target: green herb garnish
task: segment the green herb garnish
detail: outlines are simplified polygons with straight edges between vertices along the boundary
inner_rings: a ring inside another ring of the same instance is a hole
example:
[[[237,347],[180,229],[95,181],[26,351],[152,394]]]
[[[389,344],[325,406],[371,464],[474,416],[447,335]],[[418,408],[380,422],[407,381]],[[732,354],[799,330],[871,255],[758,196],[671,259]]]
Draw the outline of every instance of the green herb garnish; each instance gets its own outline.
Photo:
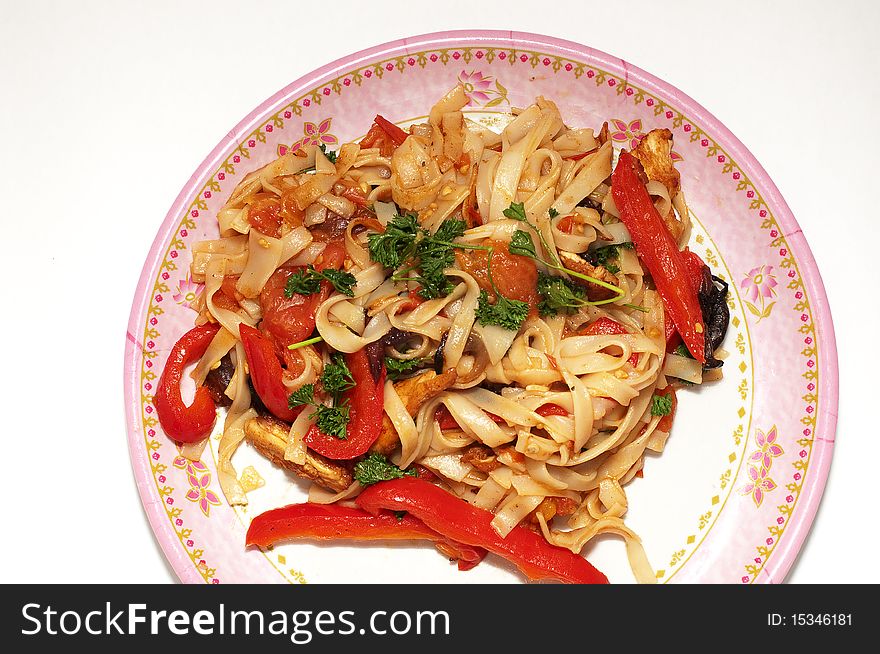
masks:
[[[315,414],[317,427],[324,433],[343,440],[347,437],[346,429],[350,419],[349,407],[346,400],[343,404],[335,406],[317,405]]]
[[[328,150],[326,144],[322,143],[319,146],[319,148],[330,162],[335,164],[337,160],[337,152]]]
[[[353,288],[357,281],[353,274],[338,269],[326,269],[319,272],[310,264],[307,269],[302,269],[293,274],[287,279],[284,290],[285,298],[292,298],[294,294],[309,295],[320,292],[322,279],[330,282],[336,291],[353,298]]]
[[[425,365],[428,359],[415,359],[401,360],[386,356],[384,360],[388,378],[392,380],[397,380],[417,370]]]
[[[549,216],[551,219],[556,217],[560,214],[559,213],[555,208],[551,207],[548,211]]]
[[[353,388],[356,384],[352,374],[348,367],[342,354],[338,353],[331,354],[331,362],[325,365],[321,378],[321,384],[324,390],[335,398],[343,392]]]
[[[403,470],[387,460],[384,455],[376,453],[372,453],[354,466],[354,477],[361,485],[366,486],[382,481],[397,479],[407,476],[415,477],[419,473],[413,468]],[[402,515],[398,517],[402,520]]]
[[[314,404],[314,384],[306,384],[290,394],[288,398],[288,407],[291,409],[301,406]]]
[[[621,248],[629,249],[633,249],[633,243],[627,242],[619,244],[605,246],[589,250],[583,255],[584,259],[593,266],[601,266],[613,274],[619,273],[620,267],[611,261],[618,260]]]
[[[652,398],[651,413],[652,416],[665,416],[670,414],[672,410],[672,396],[663,396],[654,394]]]
[[[541,299],[538,306],[539,312],[542,316],[555,315],[559,313],[573,313],[583,306],[586,294],[583,288],[563,278],[539,272],[537,285],[537,289]]]
[[[496,296],[495,304],[490,304],[487,292],[484,290],[480,293],[478,306],[475,313],[477,320],[483,325],[497,325],[512,331],[517,331],[528,316],[529,305],[521,301],[509,299],[500,294]]]

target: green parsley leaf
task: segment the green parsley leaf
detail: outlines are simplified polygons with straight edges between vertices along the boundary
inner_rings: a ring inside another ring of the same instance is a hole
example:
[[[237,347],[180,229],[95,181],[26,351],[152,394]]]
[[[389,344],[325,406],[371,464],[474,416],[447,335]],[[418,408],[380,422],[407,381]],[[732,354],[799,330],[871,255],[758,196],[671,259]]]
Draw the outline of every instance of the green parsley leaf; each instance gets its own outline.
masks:
[[[444,221],[439,227],[431,239],[447,242],[451,242],[456,238],[463,236],[466,229],[466,221],[457,219],[451,218]]]
[[[674,353],[687,358],[694,359],[693,355],[690,352],[684,344],[685,343],[681,343],[675,348]]]
[[[347,365],[343,356],[338,353],[334,353],[331,357],[331,362],[326,365],[321,376],[321,385],[326,392],[336,397],[343,392],[353,388],[356,384],[352,374]]]
[[[417,477],[417,471],[413,468],[404,471],[400,468],[387,460],[384,455],[377,453],[372,453],[358,463],[354,467],[354,477],[361,485],[366,486],[382,481],[386,481],[401,478],[405,476]],[[398,519],[403,519],[401,514]],[[405,515],[405,511],[400,513]]]
[[[672,410],[672,400],[671,396],[667,396],[653,395],[652,399],[651,414],[653,416],[665,416],[670,414]]]
[[[420,232],[425,231],[420,228],[417,215],[413,213],[408,213],[402,216],[397,215],[387,224],[385,233],[379,234],[370,234],[368,238],[368,247],[371,259],[389,268],[396,269],[415,253],[416,239]]]
[[[284,290],[284,296],[289,299],[295,294],[309,295],[320,292],[320,285],[321,277],[311,266],[307,269],[302,269],[293,274],[287,279]]]
[[[560,312],[568,314],[574,312],[584,304],[583,300],[587,297],[584,288],[561,277],[553,276],[539,271],[537,289],[541,299],[538,306],[539,312],[542,316],[555,315]]]
[[[319,148],[324,154],[331,163],[336,163],[337,159],[337,151],[329,151],[324,143],[319,144]]]
[[[597,266],[601,266],[613,274],[619,273],[620,267],[611,261],[618,259],[621,248],[631,249],[635,246],[630,242],[600,247],[589,251],[582,256],[592,265]]]
[[[320,282],[325,279],[332,284],[337,292],[353,297],[353,287],[356,283],[356,278],[351,273],[334,269],[326,269],[322,271],[318,271],[310,264],[307,269],[299,270],[288,278],[285,285],[284,294],[286,298],[291,298],[295,294],[310,295],[320,292]]]
[[[548,212],[551,219],[556,217],[560,214],[559,213],[555,208],[551,207]]]
[[[428,360],[424,359],[416,359],[402,360],[389,357],[385,357],[385,363],[388,379],[396,380],[413,372],[424,366]]]
[[[353,288],[357,281],[354,275],[345,271],[334,269],[325,269],[319,273],[322,277],[331,283],[336,291],[350,297],[354,297]]]
[[[511,203],[508,209],[503,210],[503,215],[506,217],[524,222],[527,222],[527,218],[524,207],[524,203]]]
[[[316,424],[323,433],[333,436],[343,441],[347,437],[346,429],[350,419],[349,407],[346,402],[342,404],[332,407],[324,405],[318,405],[315,412]]]
[[[534,242],[531,235],[526,232],[518,229],[514,234],[510,242],[508,249],[511,254],[529,257],[535,259],[537,256]]]
[[[314,384],[306,384],[289,395],[288,402],[288,408],[293,409],[300,406],[314,404]]]
[[[503,296],[498,295],[494,305],[489,303],[488,295],[484,289],[480,294],[476,315],[477,320],[483,325],[497,325],[512,331],[518,331],[520,327],[527,317],[529,312],[529,305],[525,302],[509,299]]]

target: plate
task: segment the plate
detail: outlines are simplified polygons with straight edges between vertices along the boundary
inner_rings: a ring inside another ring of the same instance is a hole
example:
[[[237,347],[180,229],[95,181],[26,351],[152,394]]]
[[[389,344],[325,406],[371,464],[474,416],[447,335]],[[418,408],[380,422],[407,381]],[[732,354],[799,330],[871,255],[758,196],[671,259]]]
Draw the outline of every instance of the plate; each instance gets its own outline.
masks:
[[[243,445],[233,460],[239,471],[252,465],[266,485],[249,493],[249,506],[233,510],[224,500],[216,478],[216,437],[198,464],[187,461],[161,430],[151,398],[171,345],[194,323],[190,304],[201,289],[187,274],[192,243],[217,235],[216,213],[245,174],[304,142],[334,146],[363,135],[377,111],[402,124],[423,117],[433,103],[459,80],[467,86],[472,117],[491,126],[513,107],[529,104],[539,94],[555,100],[569,125],[598,127],[607,119],[613,144],[630,149],[652,128],[669,128],[675,136],[674,154],[695,223],[691,245],[730,286],[731,325],[724,346],[729,353],[722,382],[681,394],[679,414],[665,453],[646,461],[644,477],[629,485],[627,524],[641,536],[659,582],[781,583],[793,563],[813,521],[828,474],[833,447],[838,397],[837,360],[831,316],[819,272],[799,226],[770,178],[743,144],[706,110],[676,88],[619,59],[582,45],[535,34],[493,31],[434,33],[389,43],[338,60],[294,82],[256,108],[216,146],[181,190],[150,248],[133,301],[125,355],[125,392],[130,455],[142,502],[157,539],[178,577],[185,582],[364,582],[519,583],[523,578],[493,557],[468,573],[460,573],[429,546],[286,544],[265,552],[244,549],[245,530],[253,514],[305,498],[306,487]],[[622,542],[603,536],[585,554],[615,582],[632,582]]]

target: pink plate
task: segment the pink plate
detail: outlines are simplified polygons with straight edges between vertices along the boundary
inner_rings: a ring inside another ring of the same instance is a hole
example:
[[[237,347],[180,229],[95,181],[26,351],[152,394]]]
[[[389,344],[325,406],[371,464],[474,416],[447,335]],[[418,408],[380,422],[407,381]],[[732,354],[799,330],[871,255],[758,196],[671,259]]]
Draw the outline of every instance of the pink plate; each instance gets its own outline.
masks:
[[[424,35],[390,43],[343,58],[301,78],[261,104],[220,142],[187,182],[162,224],[146,260],[132,306],[125,357],[125,390],[130,455],[143,504],[158,541],[182,582],[227,582],[518,582],[522,578],[502,563],[492,560],[461,574],[428,546],[288,544],[265,553],[244,548],[244,535],[251,515],[304,498],[305,487],[243,445],[233,461],[240,472],[251,465],[266,484],[249,493],[249,506],[236,510],[226,504],[216,479],[216,437],[198,465],[185,460],[159,427],[151,400],[168,351],[196,316],[188,306],[202,289],[188,278],[191,245],[217,234],[216,212],[245,174],[298,143],[324,143],[331,147],[364,134],[377,112],[403,124],[426,115],[431,105],[459,80],[467,85],[473,117],[489,125],[541,94],[557,102],[568,125],[598,127],[607,119],[614,144],[628,149],[652,128],[665,127],[673,131],[678,165],[695,224],[691,245],[730,286],[731,325],[724,348],[729,352],[723,382],[681,394],[680,413],[665,453],[646,462],[645,476],[630,485],[628,523],[642,538],[659,582],[782,582],[808,533],[826,481],[833,448],[838,398],[837,360],[832,321],[820,275],[800,228],[772,181],[742,143],[701,106],[675,88],[621,60],[579,44],[533,34],[492,31],[464,31]],[[614,581],[632,581],[621,541],[601,539],[585,554]]]

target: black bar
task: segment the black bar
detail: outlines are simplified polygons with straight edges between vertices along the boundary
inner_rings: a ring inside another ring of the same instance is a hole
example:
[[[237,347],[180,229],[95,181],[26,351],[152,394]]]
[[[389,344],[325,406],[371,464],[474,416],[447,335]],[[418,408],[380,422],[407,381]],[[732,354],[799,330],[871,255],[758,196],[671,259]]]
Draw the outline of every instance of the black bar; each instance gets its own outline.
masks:
[[[5,586],[0,601],[5,652],[31,644],[88,644],[90,652],[117,651],[120,644],[137,642],[153,646],[230,646],[321,649],[332,645],[332,651],[380,646],[380,652],[458,651],[525,652],[588,652],[600,646],[624,650],[646,647],[659,651],[734,651],[731,647],[762,648],[771,644],[816,646],[825,641],[838,647],[879,630],[871,600],[875,586],[595,586],[532,585],[515,586],[339,585],[307,586],[163,586],[81,585]],[[153,635],[151,611],[157,613]],[[129,623],[131,614],[145,621]],[[104,632],[100,635],[88,634],[87,629]],[[11,641],[20,647],[5,649]]]

